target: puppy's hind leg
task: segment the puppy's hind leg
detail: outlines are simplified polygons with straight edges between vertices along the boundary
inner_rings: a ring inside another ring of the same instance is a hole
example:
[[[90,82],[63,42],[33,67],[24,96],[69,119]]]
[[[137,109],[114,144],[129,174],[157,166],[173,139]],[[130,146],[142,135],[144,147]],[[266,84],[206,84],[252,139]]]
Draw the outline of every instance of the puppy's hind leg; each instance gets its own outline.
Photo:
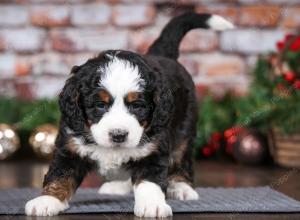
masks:
[[[191,185],[190,186],[187,182],[181,181],[169,181],[169,185],[167,189],[167,194],[168,198],[172,199],[185,200],[198,200],[199,198],[199,196],[197,192],[193,189]]]
[[[172,156],[172,162],[169,169],[168,178],[167,197],[171,199],[186,200],[197,200],[199,197],[198,193],[194,190],[192,186],[193,180],[193,175],[192,152],[192,141],[186,142],[188,141],[183,141]]]
[[[100,194],[108,194],[121,195],[125,195],[131,192],[132,190],[132,185],[131,178],[126,181],[113,181],[104,183],[100,188],[98,192]]]

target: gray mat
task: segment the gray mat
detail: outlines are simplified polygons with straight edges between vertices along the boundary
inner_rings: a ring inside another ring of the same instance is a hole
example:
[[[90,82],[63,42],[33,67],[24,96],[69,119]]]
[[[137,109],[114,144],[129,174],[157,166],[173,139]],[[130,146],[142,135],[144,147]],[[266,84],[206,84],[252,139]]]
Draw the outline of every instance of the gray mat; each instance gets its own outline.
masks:
[[[174,213],[216,212],[290,212],[300,212],[300,202],[293,199],[268,187],[257,187],[253,188],[196,188],[200,196],[200,199],[196,201],[184,201],[170,200],[166,201],[171,205]],[[70,208],[64,212],[71,214],[80,213],[133,213],[133,195],[121,196],[101,195],[97,194],[97,189],[79,189],[70,204]],[[0,190],[0,214],[12,215],[17,214],[24,214],[24,206],[27,200],[31,199],[38,195],[40,190],[29,188],[23,188],[21,189],[10,189]]]

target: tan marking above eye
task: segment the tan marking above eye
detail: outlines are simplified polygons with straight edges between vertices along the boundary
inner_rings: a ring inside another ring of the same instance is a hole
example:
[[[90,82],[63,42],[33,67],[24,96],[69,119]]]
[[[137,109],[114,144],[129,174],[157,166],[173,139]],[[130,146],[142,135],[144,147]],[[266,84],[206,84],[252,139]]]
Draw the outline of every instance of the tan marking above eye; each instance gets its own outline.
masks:
[[[128,103],[130,103],[136,101],[139,97],[139,93],[137,92],[129,92],[126,97],[127,98],[125,98]]]
[[[111,95],[106,91],[105,90],[101,90],[98,94],[100,98],[101,101],[106,103],[110,103],[111,99]]]
[[[144,121],[140,124],[142,124],[142,127],[146,128],[148,126],[148,122],[146,121]]]

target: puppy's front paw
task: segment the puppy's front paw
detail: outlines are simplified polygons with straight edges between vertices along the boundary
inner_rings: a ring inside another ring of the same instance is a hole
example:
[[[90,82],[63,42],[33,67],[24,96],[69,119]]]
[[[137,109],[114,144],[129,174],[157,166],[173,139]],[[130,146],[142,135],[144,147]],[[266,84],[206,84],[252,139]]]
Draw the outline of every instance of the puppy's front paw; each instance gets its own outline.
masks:
[[[199,195],[198,194],[191,186],[184,182],[175,182],[171,181],[167,189],[167,194],[168,198],[182,200],[197,200],[199,199]]]
[[[172,210],[170,206],[164,201],[159,201],[147,200],[147,198],[146,197],[144,202],[136,202],[134,208],[134,214],[139,217],[147,217],[152,218],[159,217],[157,218],[172,216]]]
[[[26,203],[25,207],[25,211],[26,215],[31,216],[51,216],[56,215],[60,212],[65,210],[69,207],[67,202],[62,202],[58,199],[52,196],[44,195],[31,200]]]
[[[165,200],[165,196],[160,187],[156,184],[151,182],[145,181],[144,181],[135,186],[134,189],[135,199],[134,214],[139,217],[148,217],[152,218],[159,217],[157,218],[172,216],[172,211],[171,207],[167,204]]]

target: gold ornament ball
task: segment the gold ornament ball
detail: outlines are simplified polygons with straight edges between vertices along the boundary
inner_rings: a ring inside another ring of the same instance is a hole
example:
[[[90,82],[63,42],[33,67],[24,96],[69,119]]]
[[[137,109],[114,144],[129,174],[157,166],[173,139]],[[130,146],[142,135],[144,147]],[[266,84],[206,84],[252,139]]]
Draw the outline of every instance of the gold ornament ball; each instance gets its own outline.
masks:
[[[58,133],[58,129],[54,126],[49,124],[38,126],[32,134],[29,139],[30,144],[32,147],[37,156],[43,159],[47,159],[51,158],[52,155],[55,148],[55,141]]]
[[[6,124],[0,124],[0,160],[2,160],[6,159],[15,153],[20,147],[20,140],[17,134],[12,127]]]

